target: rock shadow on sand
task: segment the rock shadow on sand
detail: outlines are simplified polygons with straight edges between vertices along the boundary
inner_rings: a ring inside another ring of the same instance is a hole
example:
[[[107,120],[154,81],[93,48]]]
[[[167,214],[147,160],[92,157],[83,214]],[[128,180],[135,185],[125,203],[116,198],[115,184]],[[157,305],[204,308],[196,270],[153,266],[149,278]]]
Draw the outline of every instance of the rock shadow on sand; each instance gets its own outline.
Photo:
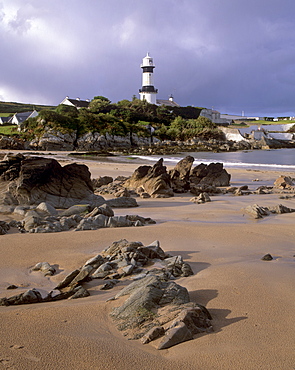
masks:
[[[213,320],[212,325],[215,333],[221,332],[223,327],[227,326],[248,318],[247,316],[242,316],[230,318],[226,318],[231,314],[232,311],[228,309],[220,309],[208,308]],[[210,289],[204,289],[200,290],[190,291],[189,294],[191,301],[196,302],[206,307],[209,302],[214,299],[218,296],[218,290]]]

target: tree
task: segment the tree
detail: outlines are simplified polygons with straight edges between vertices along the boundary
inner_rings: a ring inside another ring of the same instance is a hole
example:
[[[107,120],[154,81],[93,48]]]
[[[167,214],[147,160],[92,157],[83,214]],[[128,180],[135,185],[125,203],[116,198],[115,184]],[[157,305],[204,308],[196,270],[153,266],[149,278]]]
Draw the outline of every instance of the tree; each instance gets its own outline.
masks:
[[[111,105],[111,101],[107,98],[102,96],[97,96],[90,102],[89,106],[89,110],[93,113],[107,113],[110,109]]]

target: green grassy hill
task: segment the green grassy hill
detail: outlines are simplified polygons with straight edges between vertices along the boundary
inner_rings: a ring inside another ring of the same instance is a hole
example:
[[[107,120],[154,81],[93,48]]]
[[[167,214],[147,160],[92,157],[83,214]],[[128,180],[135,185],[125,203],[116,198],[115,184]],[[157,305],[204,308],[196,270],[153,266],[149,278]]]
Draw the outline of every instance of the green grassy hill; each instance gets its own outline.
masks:
[[[21,113],[19,112],[31,111],[35,110],[39,112],[40,110],[47,109],[53,109],[57,108],[55,106],[37,105],[32,104],[28,104],[13,102],[1,102],[0,100],[0,116],[7,116],[8,114]]]

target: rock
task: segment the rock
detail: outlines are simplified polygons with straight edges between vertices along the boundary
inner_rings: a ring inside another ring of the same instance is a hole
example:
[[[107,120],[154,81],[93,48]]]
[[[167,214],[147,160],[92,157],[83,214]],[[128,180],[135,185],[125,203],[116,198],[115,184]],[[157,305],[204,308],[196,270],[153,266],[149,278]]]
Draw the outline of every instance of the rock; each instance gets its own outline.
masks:
[[[191,332],[183,322],[180,322],[178,325],[172,328],[168,329],[166,333],[161,342],[159,343],[158,348],[160,350],[169,348],[177,344],[193,339],[193,335]]]
[[[55,160],[39,157],[26,157],[21,160],[17,174],[10,182],[3,180],[3,177],[9,169],[2,173],[1,181],[7,183],[6,190],[0,196],[4,204],[33,204],[37,205],[42,202],[46,202],[57,208],[68,208],[73,205],[82,204],[89,204],[93,207],[102,205],[105,201],[102,197],[94,194],[89,171],[86,165],[78,164],[69,164],[63,167]]]
[[[83,265],[86,266],[90,265],[95,269],[96,269],[104,263],[104,258],[99,254],[86,261],[87,262]]]
[[[123,197],[125,196],[117,198],[106,200],[105,203],[105,204],[112,208],[123,208],[138,207],[138,205],[136,199],[129,197]]]
[[[93,179],[92,180],[93,188],[96,189],[104,185],[107,185],[113,182],[113,178],[109,176],[100,176],[100,177]]]
[[[131,196],[129,191],[125,188],[123,188],[114,193],[115,197],[120,198],[118,197],[123,197],[127,198]]]
[[[56,150],[61,151],[70,151],[74,149],[74,143],[76,139],[76,132],[68,133],[63,133],[59,131],[49,128],[47,128],[45,133],[39,138],[36,138],[30,142],[30,148],[33,149],[52,151]],[[46,126],[46,122],[39,122],[42,124]]]
[[[24,228],[27,232],[28,231],[31,229],[35,228],[41,224],[41,218],[38,213],[32,210],[30,210],[26,212],[25,217],[23,220]]]
[[[266,216],[270,214],[270,213],[266,207],[260,207],[259,205],[255,204],[251,206],[248,206],[244,209],[246,213],[255,218],[256,219],[263,218],[263,216]]]
[[[210,163],[208,166],[202,163],[191,170],[190,177],[190,182],[197,184],[203,184],[212,185],[218,187],[225,186],[229,186],[230,182],[231,175],[227,173],[227,172],[223,167],[223,163]]]
[[[181,255],[177,256],[170,257],[165,259],[164,262],[167,266],[167,269],[174,277],[185,276],[193,275],[192,269],[190,268],[189,264],[183,262]]]
[[[276,179],[274,183],[274,187],[280,189],[292,189],[294,186],[294,181],[291,177],[287,176],[285,176],[281,175],[278,179]]]
[[[165,334],[165,329],[161,326],[156,326],[152,328],[141,338],[141,342],[144,344],[146,344],[156,339],[157,339]]]
[[[85,218],[94,217],[98,215],[99,214],[106,215],[104,216],[110,217],[114,216],[114,213],[111,207],[107,204],[103,204],[103,205],[99,207],[95,207],[91,212],[85,215]]]
[[[190,183],[189,178],[192,165],[195,159],[191,156],[187,156],[178,162],[174,169],[170,170],[169,173],[171,180],[171,186],[174,192],[178,193],[182,193],[188,191],[190,188]]]
[[[4,205],[0,205],[0,213],[3,214],[10,214],[14,212],[15,207],[13,206]]]
[[[200,204],[208,202],[211,202],[211,198],[209,197],[208,193],[204,192],[202,193],[201,193],[196,197],[190,199],[190,201],[195,203]]]
[[[148,193],[152,197],[169,197],[173,196],[173,191],[171,187],[171,182],[170,177],[166,170],[166,166],[163,166],[163,160],[162,158],[153,166],[142,166],[138,167],[132,175],[123,185],[128,189],[135,190],[140,187],[144,188],[144,192]]]
[[[16,285],[12,284],[6,287],[8,288],[5,289],[10,290],[17,289],[18,287]]]
[[[28,304],[42,302],[42,297],[40,292],[36,289],[30,289],[32,290],[27,290],[27,291],[18,295],[13,296],[9,298],[4,298],[0,299],[0,306],[18,305],[23,304]]]
[[[139,251],[144,254],[144,255],[150,259],[162,259],[162,260],[166,258],[166,254],[165,253],[160,246],[160,244],[158,240],[157,240],[150,244],[151,245],[139,247]]]
[[[74,289],[74,294],[69,297],[69,299],[75,299],[82,298],[90,296],[90,294],[84,287],[80,286],[79,286]]]
[[[47,262],[38,262],[32,269],[32,271],[40,271],[44,273],[44,276],[53,276],[56,271],[55,267],[51,265]]]
[[[88,204],[81,204],[77,205],[74,205],[67,209],[61,213],[61,216],[71,216],[77,214],[81,214],[85,213],[86,214],[88,213],[90,209],[90,205]]]
[[[122,268],[122,270],[126,276],[130,275],[134,269],[134,265],[132,264],[125,266]]]
[[[244,209],[246,213],[247,213],[251,216],[257,219],[266,216],[270,215],[271,213],[280,214],[287,213],[291,213],[295,212],[295,209],[292,209],[287,207],[280,204],[275,206],[269,207],[261,207],[256,204],[255,204],[251,206],[248,206]]]
[[[260,259],[265,261],[269,261],[273,260],[273,256],[272,258],[271,254],[267,254],[265,255]]]
[[[291,213],[295,212],[295,209],[290,208],[285,206],[281,204],[279,204],[277,205],[272,207],[268,207],[268,210],[272,213],[278,214]]]
[[[73,280],[80,272],[80,270],[78,269],[76,269],[69,274],[57,285],[55,289],[59,289],[59,290],[64,288],[70,285]]]
[[[42,212],[48,215],[55,216],[58,214],[56,210],[51,204],[45,202],[41,202],[36,208],[36,211]]]
[[[93,272],[94,268],[90,265],[88,265],[83,267],[75,278],[71,281],[70,285],[73,286],[79,284],[84,281],[88,278],[91,272]]]
[[[107,281],[100,289],[101,290],[109,290],[113,288],[119,281],[120,280],[115,279],[111,279]]]
[[[10,227],[8,223],[4,221],[0,221],[0,235],[4,235],[5,234],[9,231]]]
[[[0,135],[0,149],[7,149],[18,150],[22,150],[26,149],[25,147],[25,143],[22,139],[9,136]]]
[[[187,290],[174,282],[168,282],[162,279],[161,277],[153,275],[148,275],[140,280],[134,281],[117,294],[115,298],[118,298],[125,295],[129,295],[126,301],[120,306],[114,309],[111,314],[114,319],[124,321],[119,326],[128,327],[133,327],[139,325],[146,319],[153,317],[153,310],[161,305],[170,304],[180,304],[189,302],[189,296]]]

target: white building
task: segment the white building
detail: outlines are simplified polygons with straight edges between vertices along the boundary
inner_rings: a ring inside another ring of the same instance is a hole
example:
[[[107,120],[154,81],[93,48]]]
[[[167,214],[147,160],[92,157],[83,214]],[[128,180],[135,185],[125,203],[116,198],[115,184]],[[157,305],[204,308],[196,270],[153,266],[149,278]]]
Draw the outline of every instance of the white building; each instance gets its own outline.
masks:
[[[142,88],[139,90],[140,100],[144,100],[152,104],[157,104],[157,101],[156,96],[158,91],[154,86],[153,75],[153,71],[155,67],[153,60],[154,59],[149,56],[149,53],[147,53],[146,57],[143,58],[143,61],[141,65],[142,71]]]
[[[83,108],[88,108],[89,104],[89,100],[81,100],[80,98],[72,99],[67,96],[60,104],[60,105],[62,104],[70,106],[72,106],[78,109]]]
[[[32,118],[38,116],[38,112],[36,110],[27,112],[16,113],[10,118],[9,123],[18,125],[19,126],[25,121],[30,118]]]

